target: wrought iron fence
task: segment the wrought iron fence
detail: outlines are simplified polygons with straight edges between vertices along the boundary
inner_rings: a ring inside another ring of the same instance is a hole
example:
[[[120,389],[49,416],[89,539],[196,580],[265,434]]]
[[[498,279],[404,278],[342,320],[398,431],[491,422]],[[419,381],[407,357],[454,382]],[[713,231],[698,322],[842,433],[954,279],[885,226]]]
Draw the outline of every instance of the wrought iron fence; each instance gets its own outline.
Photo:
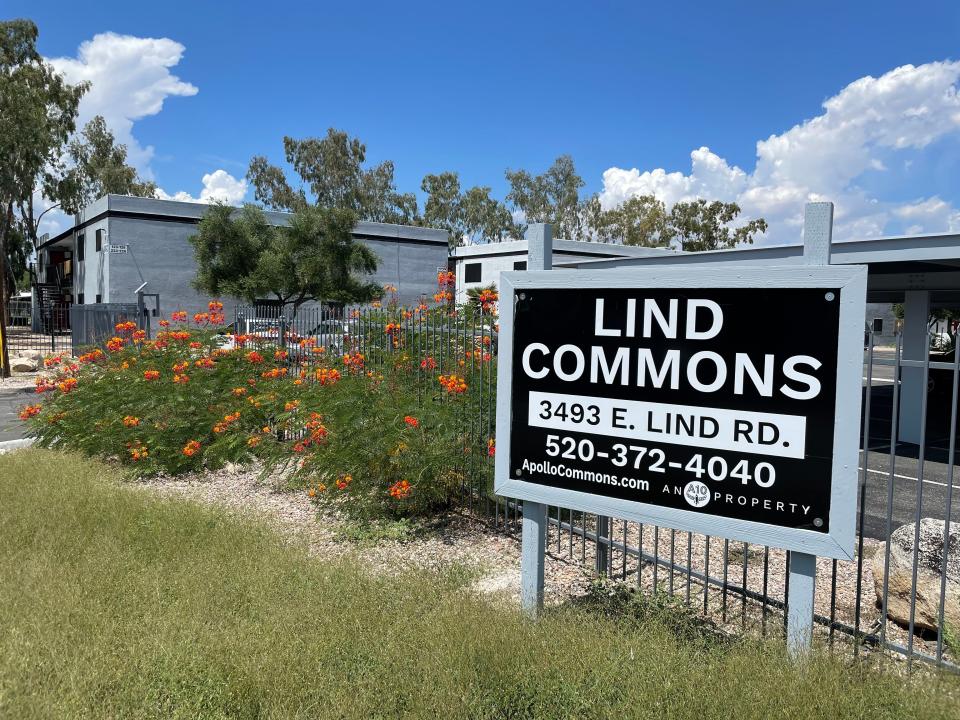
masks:
[[[4,331],[7,342],[8,352],[12,359],[19,357],[28,359],[49,353],[72,352],[72,345],[70,331],[70,321],[69,306],[64,303],[46,307],[36,307],[30,298],[17,298],[9,300]]]
[[[818,559],[815,618],[823,638],[833,647],[855,654],[880,648],[958,672],[960,629],[950,619],[960,617],[960,513],[953,498],[957,432],[958,356],[905,359],[899,336],[895,347],[875,347],[873,333],[868,333],[864,352],[863,413],[856,552],[853,562]],[[664,593],[692,607],[729,629],[783,635],[789,593],[786,551],[588,514],[566,508],[549,508],[548,552],[649,592]],[[394,361],[398,352],[414,362],[434,364],[437,372],[459,372],[478,396],[460,422],[471,440],[493,437],[495,421],[497,327],[494,318],[478,312],[432,312],[420,316],[421,308],[306,308],[294,313],[238,307],[235,331],[272,338],[288,345],[292,364],[304,360],[300,341],[308,338],[331,353],[363,352],[370,368]],[[502,532],[519,534],[522,503],[492,494],[493,464],[488,457],[469,457],[463,463],[463,504]],[[912,388],[923,387],[920,414],[909,418],[902,404],[903,375],[914,373]],[[402,347],[393,347],[387,326],[393,322],[405,339]],[[422,373],[416,376],[421,400],[434,396]]]

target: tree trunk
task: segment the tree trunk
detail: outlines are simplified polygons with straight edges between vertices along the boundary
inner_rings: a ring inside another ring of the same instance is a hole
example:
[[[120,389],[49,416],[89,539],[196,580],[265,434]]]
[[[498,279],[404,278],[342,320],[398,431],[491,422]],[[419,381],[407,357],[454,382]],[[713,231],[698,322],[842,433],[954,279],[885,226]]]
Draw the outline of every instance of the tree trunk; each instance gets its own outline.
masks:
[[[10,225],[9,221],[10,213],[8,208],[4,215],[3,223],[0,227],[0,378],[7,378],[11,376],[7,337],[7,326],[8,308],[6,288],[6,239],[7,231]]]

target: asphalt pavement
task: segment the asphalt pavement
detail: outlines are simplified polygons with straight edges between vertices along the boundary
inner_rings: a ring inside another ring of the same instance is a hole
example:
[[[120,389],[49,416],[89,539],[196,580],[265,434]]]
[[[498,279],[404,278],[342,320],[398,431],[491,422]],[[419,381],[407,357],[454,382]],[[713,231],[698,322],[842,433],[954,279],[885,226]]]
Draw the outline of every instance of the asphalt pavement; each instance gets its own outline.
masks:
[[[0,442],[18,439],[26,438],[26,428],[18,416],[20,408],[24,405],[29,403],[34,395],[33,388],[24,388],[4,387],[3,381],[0,381]]]

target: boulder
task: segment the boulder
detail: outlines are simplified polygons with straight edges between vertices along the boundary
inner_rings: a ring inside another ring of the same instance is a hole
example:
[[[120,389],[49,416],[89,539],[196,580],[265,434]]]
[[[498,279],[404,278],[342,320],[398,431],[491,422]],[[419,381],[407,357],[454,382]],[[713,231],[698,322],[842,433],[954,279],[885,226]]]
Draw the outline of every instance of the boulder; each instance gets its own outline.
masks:
[[[10,368],[12,372],[34,372],[38,370],[39,364],[38,360],[27,356],[15,356],[10,358]]]
[[[940,599],[944,551],[944,521],[924,517],[920,522],[917,562],[916,599],[914,622],[915,628],[936,631],[939,623]],[[889,538],[888,618],[904,627],[909,627],[912,590],[915,524],[907,524],[896,529]],[[960,628],[960,523],[951,523],[947,543],[946,588],[944,608],[944,622],[947,627]],[[872,568],[878,604],[882,604],[886,547],[881,547],[873,557]]]

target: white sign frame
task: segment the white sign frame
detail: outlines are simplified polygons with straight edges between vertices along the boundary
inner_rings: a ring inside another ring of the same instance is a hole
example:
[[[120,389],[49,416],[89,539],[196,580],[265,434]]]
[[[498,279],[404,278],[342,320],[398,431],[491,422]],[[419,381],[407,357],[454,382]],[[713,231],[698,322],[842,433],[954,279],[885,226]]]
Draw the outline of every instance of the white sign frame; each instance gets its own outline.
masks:
[[[498,495],[671,528],[837,559],[853,560],[854,554],[860,435],[863,350],[862,345],[868,268],[854,265],[836,266],[795,265],[758,267],[697,267],[695,273],[688,267],[669,267],[604,270],[562,270],[505,272],[501,274],[496,429],[498,445],[495,462],[495,491]],[[759,291],[782,288],[810,288],[839,289],[839,316],[836,387],[836,415],[834,424],[830,514],[827,532],[797,529],[614,498],[528,482],[515,476],[510,467],[513,363],[513,326],[516,297],[519,292],[540,289],[603,289],[607,288],[642,289],[696,289],[751,288]]]

